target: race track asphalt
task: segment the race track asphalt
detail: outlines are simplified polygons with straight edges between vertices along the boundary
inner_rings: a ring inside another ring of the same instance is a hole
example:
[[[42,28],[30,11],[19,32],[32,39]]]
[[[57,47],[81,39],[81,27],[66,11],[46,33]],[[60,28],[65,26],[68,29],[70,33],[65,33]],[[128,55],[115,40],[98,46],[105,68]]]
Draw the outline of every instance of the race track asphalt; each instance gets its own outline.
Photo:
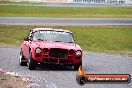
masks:
[[[51,26],[49,25],[58,26],[93,26],[91,25],[103,26],[107,25],[112,26],[118,25],[119,26],[131,26],[132,24],[132,18],[50,18],[34,17],[0,17],[0,24],[11,25],[46,25]]]
[[[39,88],[46,88],[44,87],[51,88],[89,88],[132,88],[132,83],[126,84],[86,84],[83,86],[78,85],[76,81],[76,77],[77,71],[73,71],[72,69],[68,67],[58,66],[38,66],[38,68],[37,69],[32,71],[28,70],[27,66],[20,66],[18,62],[19,58],[19,50],[21,50],[17,47],[1,47],[0,50],[0,68],[8,71],[12,71],[20,74],[21,75],[25,75],[31,77],[34,81],[36,83],[42,86],[37,87]],[[88,52],[84,52],[83,57],[83,66],[88,74],[128,74],[132,75],[132,57],[119,55],[100,54],[98,53]]]

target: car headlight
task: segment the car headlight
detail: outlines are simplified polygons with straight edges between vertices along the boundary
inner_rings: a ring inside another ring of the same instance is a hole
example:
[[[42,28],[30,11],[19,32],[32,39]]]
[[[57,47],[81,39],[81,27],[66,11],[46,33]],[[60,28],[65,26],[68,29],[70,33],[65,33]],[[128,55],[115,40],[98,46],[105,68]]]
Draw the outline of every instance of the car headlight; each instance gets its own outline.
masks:
[[[79,56],[81,56],[82,52],[78,50],[77,52],[76,50],[76,55]]]
[[[36,48],[35,52],[38,53],[42,52],[41,51],[41,49],[40,48]]]

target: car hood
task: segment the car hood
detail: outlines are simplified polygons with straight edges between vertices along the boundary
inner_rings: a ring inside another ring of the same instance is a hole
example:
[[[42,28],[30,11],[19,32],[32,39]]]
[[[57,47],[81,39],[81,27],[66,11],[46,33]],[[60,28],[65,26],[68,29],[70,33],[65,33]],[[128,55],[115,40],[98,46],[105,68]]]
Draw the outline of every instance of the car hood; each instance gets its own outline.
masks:
[[[54,42],[42,41],[35,41],[32,43],[38,46],[36,47],[45,48],[57,48],[68,49],[72,49],[76,50],[80,49],[80,46],[74,43],[58,42]]]

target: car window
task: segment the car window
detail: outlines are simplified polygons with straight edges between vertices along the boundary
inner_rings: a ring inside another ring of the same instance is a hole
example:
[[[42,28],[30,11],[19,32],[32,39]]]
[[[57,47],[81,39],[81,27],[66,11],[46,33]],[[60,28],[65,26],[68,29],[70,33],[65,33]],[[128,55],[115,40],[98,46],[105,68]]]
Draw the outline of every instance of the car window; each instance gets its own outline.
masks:
[[[68,32],[58,31],[38,31],[34,33],[33,36],[33,40],[42,40],[45,41],[43,40],[47,41],[58,42],[74,42],[74,40],[72,34]]]

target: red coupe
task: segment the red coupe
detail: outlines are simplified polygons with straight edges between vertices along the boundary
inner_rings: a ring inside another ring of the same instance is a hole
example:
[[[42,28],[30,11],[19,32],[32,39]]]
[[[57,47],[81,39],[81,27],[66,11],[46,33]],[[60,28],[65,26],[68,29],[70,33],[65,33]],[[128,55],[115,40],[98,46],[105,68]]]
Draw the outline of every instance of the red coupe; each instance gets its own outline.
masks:
[[[19,62],[21,66],[27,65],[29,70],[34,70],[36,67],[38,63],[47,64],[54,64],[70,66],[74,66],[75,71],[76,70],[80,67],[78,66],[82,66],[82,50],[79,45],[75,42],[72,32],[71,32],[67,30],[58,29],[46,28],[35,28],[31,30],[30,31],[27,38],[24,38],[24,41],[22,45],[21,44],[21,48]]]

